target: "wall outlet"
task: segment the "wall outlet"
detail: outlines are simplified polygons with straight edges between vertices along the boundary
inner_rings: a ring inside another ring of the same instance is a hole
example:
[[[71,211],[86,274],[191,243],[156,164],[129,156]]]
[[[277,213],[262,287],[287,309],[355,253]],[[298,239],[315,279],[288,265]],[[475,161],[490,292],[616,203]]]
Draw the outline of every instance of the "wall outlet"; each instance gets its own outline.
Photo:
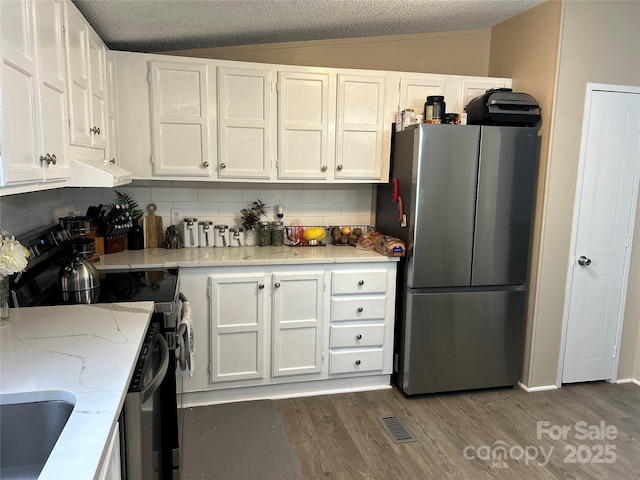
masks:
[[[177,225],[181,223],[183,219],[184,215],[183,216],[183,211],[179,209],[171,209],[171,224],[173,225]]]

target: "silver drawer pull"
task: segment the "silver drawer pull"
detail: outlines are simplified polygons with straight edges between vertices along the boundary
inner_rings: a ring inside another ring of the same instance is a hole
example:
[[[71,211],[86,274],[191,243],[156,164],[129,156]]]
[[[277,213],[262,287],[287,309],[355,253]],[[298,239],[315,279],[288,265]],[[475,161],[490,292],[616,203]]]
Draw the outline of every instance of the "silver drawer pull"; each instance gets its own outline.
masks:
[[[364,280],[359,280],[358,285],[360,286],[364,285]]]
[[[361,334],[357,334],[356,336],[356,340],[360,340],[362,339],[362,335]]]
[[[280,282],[277,282],[274,284],[275,288],[279,288],[281,286]]]
[[[265,285],[261,283],[258,285],[259,290],[260,289],[264,289]]]
[[[361,363],[361,361],[360,360],[356,360],[355,363],[355,365],[360,365]]]
[[[358,307],[357,311],[360,313],[363,312],[364,308],[363,310],[363,307]]]

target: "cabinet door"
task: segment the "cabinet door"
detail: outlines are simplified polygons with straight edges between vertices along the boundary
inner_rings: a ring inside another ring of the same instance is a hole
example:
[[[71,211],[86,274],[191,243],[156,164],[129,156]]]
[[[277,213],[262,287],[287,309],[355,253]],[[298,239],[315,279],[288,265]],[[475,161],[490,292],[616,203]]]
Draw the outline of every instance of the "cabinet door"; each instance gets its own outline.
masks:
[[[207,66],[203,63],[196,64],[180,63],[151,62],[152,99],[154,175],[209,176],[208,96]]]
[[[283,179],[326,179],[329,160],[329,74],[279,72],[278,77],[278,178]]]
[[[210,383],[228,381],[254,379],[261,379],[264,375],[265,311],[265,276],[261,274],[247,275],[215,275],[208,277],[211,292],[210,301],[210,365]]]
[[[459,110],[454,110],[447,108],[448,111],[455,112],[460,111],[460,113],[464,110],[471,99],[484,94],[488,90],[494,88],[510,87],[511,82],[508,80],[500,78],[479,78],[475,79],[463,79],[461,82],[460,91],[458,97],[460,99]]]
[[[39,141],[37,135],[39,116],[38,86],[36,73],[37,65],[34,37],[34,28],[31,2],[23,1],[1,1],[0,5],[2,52],[1,90],[2,114],[2,185],[42,180],[44,171],[40,164]]]
[[[272,72],[268,69],[218,67],[218,74],[218,174],[220,178],[255,179],[271,179],[272,138],[274,132],[272,116]]]
[[[118,148],[117,125],[117,110],[116,106],[117,102],[115,84],[116,82],[115,61],[113,52],[107,50],[105,59],[107,104],[107,151],[105,157],[114,164],[117,164]]]
[[[86,146],[90,146],[92,142],[92,135],[90,129],[93,128],[91,114],[90,70],[88,48],[88,31],[85,20],[71,5],[67,4],[66,44],[67,50],[67,63],[69,86],[70,136],[71,144]]]
[[[439,95],[445,95],[445,79],[441,77],[420,76],[418,77],[402,77],[400,80],[400,100],[399,111],[409,108],[413,109],[416,114],[423,114],[425,101],[428,96]]]
[[[380,180],[382,173],[383,132],[385,120],[385,90],[386,78],[382,76],[349,75],[339,74],[338,79],[337,119],[336,130],[336,156],[335,179],[359,179]]]
[[[323,316],[324,273],[315,273],[287,274],[282,273],[273,275],[273,297],[272,320],[273,339],[272,346],[272,376],[276,377],[281,376],[315,373],[320,372],[322,356],[321,347]]]
[[[38,66],[41,109],[42,155],[50,155],[56,160],[46,165],[45,176],[47,181],[64,179],[70,177],[70,163],[67,151],[69,143],[67,121],[68,117],[67,108],[67,80],[64,45],[63,22],[63,2],[55,0],[49,1],[38,1],[34,2],[36,25],[36,39],[38,54]]]
[[[97,147],[106,148],[108,127],[107,122],[107,101],[106,74],[105,70],[106,60],[106,48],[102,41],[93,31],[88,31],[88,46],[90,77],[91,107],[91,145]]]

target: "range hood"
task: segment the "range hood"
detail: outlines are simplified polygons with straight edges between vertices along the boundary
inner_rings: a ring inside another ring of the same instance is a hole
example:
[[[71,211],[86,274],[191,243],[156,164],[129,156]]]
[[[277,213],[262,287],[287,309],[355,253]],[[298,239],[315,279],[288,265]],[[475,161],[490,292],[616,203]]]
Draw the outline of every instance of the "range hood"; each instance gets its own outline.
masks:
[[[72,176],[70,180],[70,186],[85,187],[115,187],[131,183],[132,179],[131,173],[107,160],[99,159],[72,159]]]

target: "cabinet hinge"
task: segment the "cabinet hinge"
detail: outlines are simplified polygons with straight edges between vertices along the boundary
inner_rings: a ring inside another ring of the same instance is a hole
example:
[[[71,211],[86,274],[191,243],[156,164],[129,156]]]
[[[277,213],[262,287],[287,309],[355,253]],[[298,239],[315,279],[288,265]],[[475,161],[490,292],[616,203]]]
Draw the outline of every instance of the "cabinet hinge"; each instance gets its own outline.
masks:
[[[323,351],[321,354],[321,364],[324,364],[324,358],[325,356]]]
[[[207,373],[211,373],[212,369],[212,365],[210,364],[208,364],[207,369]]]
[[[628,233],[625,241],[625,248],[628,248],[629,246],[629,242],[630,238]]]
[[[147,80],[148,84],[151,84],[152,83],[152,79],[151,72],[147,72]]]
[[[68,126],[71,127],[71,119],[69,116],[68,121]]]
[[[209,297],[210,299],[211,295],[211,287],[209,284],[207,287],[207,297]]]
[[[616,358],[617,350],[617,345],[614,345],[613,352],[613,357],[611,358],[615,359]]]
[[[153,165],[155,162],[155,156],[153,153],[150,157],[150,160]]]
[[[276,82],[275,87],[276,92],[278,92],[279,94],[280,90],[280,82]]]
[[[279,159],[276,159],[276,167],[279,171],[280,167],[280,163]]]

